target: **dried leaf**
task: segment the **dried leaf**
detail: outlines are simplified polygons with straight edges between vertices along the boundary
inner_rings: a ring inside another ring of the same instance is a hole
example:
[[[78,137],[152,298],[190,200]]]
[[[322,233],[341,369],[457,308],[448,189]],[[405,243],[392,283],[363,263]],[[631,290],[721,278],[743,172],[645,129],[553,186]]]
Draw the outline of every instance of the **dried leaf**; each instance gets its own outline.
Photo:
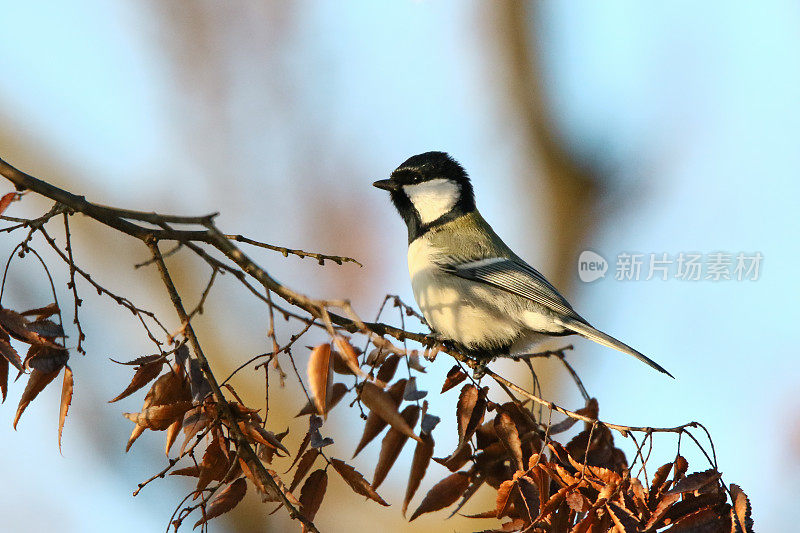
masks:
[[[145,430],[145,426],[135,425],[129,438],[128,442],[126,446],[126,453],[129,451],[133,444],[141,435]]]
[[[62,387],[59,421],[58,436],[59,450],[61,450],[61,438],[64,425],[72,399],[73,393],[73,374],[69,366],[65,366]]]
[[[206,488],[211,481],[221,481],[229,469],[230,463],[228,456],[227,445],[223,444],[223,439],[219,432],[215,431],[213,437],[204,454],[200,467],[200,473],[197,486],[198,491]]]
[[[386,427],[387,423],[377,412],[371,411],[367,418],[361,438],[352,457],[354,457]],[[391,399],[395,409],[400,405],[407,381],[406,379],[401,379],[391,386],[387,393]]]
[[[376,385],[370,382],[365,382],[361,391],[360,398],[365,405],[402,434],[415,440],[421,443],[421,439],[415,434],[407,422],[400,414],[392,397],[385,391]]]
[[[123,413],[124,416],[135,423],[148,429],[159,431],[167,429],[176,419],[182,418],[186,411],[192,408],[192,402],[185,401],[164,405],[158,405],[146,408],[138,413]]]
[[[58,345],[35,332],[30,330],[28,320],[20,314],[10,309],[0,308],[0,327],[8,333],[11,337],[29,344],[36,344],[54,347],[58,347]]]
[[[43,337],[52,338],[61,337],[65,337],[63,329],[61,325],[57,324],[50,320],[46,319],[38,319],[28,324],[28,330],[37,334]]]
[[[451,389],[456,386],[462,382],[468,377],[467,374],[462,371],[459,365],[454,365],[448,372],[444,383],[441,390],[441,394]]]
[[[455,472],[465,465],[472,457],[473,450],[469,442],[465,442],[460,446],[449,456],[445,458],[434,458],[435,461],[445,467],[452,472]]]
[[[242,500],[246,493],[247,486],[245,478],[239,478],[219,493],[219,494],[210,504],[206,509],[204,518],[198,521],[194,526],[195,528],[233,509]]]
[[[60,346],[56,347],[37,344],[33,344],[29,349],[23,364],[26,368],[35,369],[43,373],[57,372],[66,365],[69,358],[69,354],[67,350]]]
[[[331,458],[330,462],[333,467],[351,488],[356,493],[371,499],[383,506],[390,506],[377,493],[371,485],[364,479],[362,475],[351,466],[338,459]]]
[[[273,433],[263,428],[259,425],[249,421],[239,421],[238,425],[245,437],[252,442],[259,443],[274,449],[283,451],[286,455],[290,455],[290,453],[286,447],[277,439]]]
[[[377,373],[376,380],[383,383],[388,383],[394,376],[400,360],[396,354],[391,354],[385,359]]]
[[[467,439],[466,430],[471,418],[472,412],[477,402],[479,394],[478,388],[475,385],[467,384],[462,387],[458,401],[456,414],[458,435],[459,439],[458,443],[460,447]]]
[[[334,383],[329,390],[326,412],[329,412],[340,402],[348,390],[348,386],[343,383]],[[308,401],[306,404],[295,417],[295,418],[306,415],[318,413],[315,405],[312,401]]]
[[[503,444],[509,455],[513,459],[514,465],[516,470],[522,470],[524,465],[523,461],[521,443],[519,436],[518,430],[511,417],[506,412],[501,412],[496,415],[494,422],[495,431],[499,439]]]
[[[679,494],[664,494],[662,498],[658,502],[658,504],[653,512],[644,529],[647,530],[652,528],[658,524],[672,505],[681,498]]]
[[[705,471],[692,473],[679,481],[671,490],[667,491],[667,494],[678,494],[690,492],[701,489],[711,483],[716,481],[721,478],[721,473],[714,469],[710,469]]]
[[[318,469],[311,473],[302,488],[300,496],[301,512],[308,520],[313,521],[316,514],[322,502],[326,491],[328,478],[325,469]]]
[[[730,484],[731,499],[733,506],[732,512],[735,516],[734,524],[738,522],[738,527],[743,529],[743,531],[748,533],[752,532],[754,524],[751,514],[752,511],[750,501],[739,485],[735,484]]]
[[[160,405],[165,405],[180,402],[191,402],[192,398],[190,387],[187,379],[180,369],[174,368],[161,376],[155,381],[145,397],[143,407],[148,407]]]
[[[511,495],[516,483],[512,480],[506,480],[497,488],[495,515],[497,518],[501,518],[507,515],[511,502]]]
[[[31,309],[20,313],[21,315],[26,316],[35,316],[37,320],[41,320],[49,317],[55,314],[60,312],[60,311],[56,303],[51,303],[44,307]]]
[[[417,371],[422,373],[426,373],[426,369],[421,363],[421,362],[418,350],[414,349],[416,350],[411,350],[410,354],[407,355],[407,359],[409,368]]]
[[[5,362],[10,362],[18,371],[23,371],[23,367],[21,359],[19,355],[9,342],[9,338],[6,334],[4,338],[0,338],[0,355]],[[1,329],[0,334],[4,333]]]
[[[403,399],[407,401],[417,401],[421,400],[427,396],[427,391],[418,391],[416,384],[416,377],[411,377],[408,381],[403,395]]]
[[[425,474],[433,454],[434,446],[434,442],[432,436],[426,432],[421,435],[422,443],[417,443],[411,465],[408,483],[405,495],[402,510],[404,518],[409,504],[416,492]]]
[[[377,489],[383,481],[399,455],[403,447],[408,439],[408,435],[402,432],[393,426],[387,433],[383,440],[378,462],[376,466],[372,485],[374,489]],[[420,408],[415,405],[407,405],[400,415],[408,427],[412,428],[415,426],[419,416]],[[419,443],[423,443],[420,439]]]
[[[4,357],[0,357],[0,393],[2,393],[2,402],[4,402],[6,398],[7,394],[8,379],[9,367],[9,361]]]
[[[143,387],[153,380],[157,378],[161,371],[164,361],[162,357],[150,362],[139,366],[136,371],[129,385],[117,396],[107,403],[113,403],[130,395]]]
[[[169,456],[169,452],[175,441],[180,433],[181,429],[183,425],[183,416],[175,420],[167,429],[167,433],[165,447],[165,455]]]
[[[456,414],[458,427],[459,446],[470,439],[482,421],[486,408],[486,401],[485,390],[480,390],[472,384],[468,384],[463,387],[458,401]]]
[[[667,479],[667,477],[673,465],[672,463],[667,463],[658,468],[654,474],[648,494],[648,506],[652,508],[652,507],[659,496]]]
[[[13,423],[14,430],[15,429],[22,414],[31,401],[33,401],[44,388],[58,375],[60,368],[47,374],[36,369],[32,371],[20,400]]]
[[[467,490],[471,478],[467,472],[456,472],[445,478],[431,488],[424,498],[409,520],[412,521],[421,515],[448,507],[457,501],[460,496]]]
[[[310,449],[303,454],[297,465],[292,482],[291,482],[289,490],[293,492],[305,475],[306,475],[313,465],[320,453],[318,449]]]
[[[200,473],[200,465],[194,465],[187,467],[171,471],[169,475],[176,475],[192,477],[199,477]]]
[[[723,518],[717,510],[713,508],[705,508],[678,519],[669,530],[672,533],[713,533],[725,531],[732,527],[727,516]]]
[[[2,215],[11,203],[17,196],[17,193],[13,192],[9,192],[11,193],[7,193],[0,198],[0,215]]]
[[[332,339],[337,350],[336,352],[339,357],[355,375],[364,375],[360,367],[358,359],[358,351],[350,344],[349,340],[341,336],[337,336]]]
[[[330,344],[325,343],[316,347],[311,351],[308,362],[307,373],[310,387],[318,413],[325,418],[327,417],[327,409],[326,402],[328,390],[332,381],[331,366],[331,351]]]

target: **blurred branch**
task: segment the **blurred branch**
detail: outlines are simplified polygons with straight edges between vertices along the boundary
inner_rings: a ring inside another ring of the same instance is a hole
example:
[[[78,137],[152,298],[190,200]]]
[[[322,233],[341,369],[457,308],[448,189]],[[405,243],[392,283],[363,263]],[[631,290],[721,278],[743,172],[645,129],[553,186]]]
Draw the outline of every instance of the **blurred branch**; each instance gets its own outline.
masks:
[[[591,228],[601,181],[596,170],[580,165],[559,134],[543,82],[542,53],[540,38],[534,34],[540,17],[541,6],[536,2],[514,0],[492,4],[499,17],[497,29],[501,52],[507,65],[508,81],[504,88],[509,93],[514,115],[522,118],[522,124],[529,148],[530,167],[539,164],[542,168],[541,177],[545,180],[550,197],[542,201],[551,211],[549,231],[553,252],[549,255],[555,259],[550,275],[556,286],[567,289],[571,284],[576,254]]]

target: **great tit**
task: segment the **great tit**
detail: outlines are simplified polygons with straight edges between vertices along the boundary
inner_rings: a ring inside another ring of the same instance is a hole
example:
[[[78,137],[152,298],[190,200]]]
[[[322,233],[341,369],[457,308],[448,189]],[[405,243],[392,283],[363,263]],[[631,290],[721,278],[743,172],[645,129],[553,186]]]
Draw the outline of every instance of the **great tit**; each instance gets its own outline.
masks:
[[[408,264],[414,296],[425,318],[437,337],[470,357],[484,362],[495,357],[520,354],[548,336],[579,335],[637,358],[659,371],[671,376],[664,368],[638,351],[593,327],[581,317],[547,279],[513,252],[498,236],[477,210],[472,185],[463,167],[445,152],[432,151],[411,157],[393,171],[390,178],[373,182],[375,187],[389,191],[392,202],[408,227]]]

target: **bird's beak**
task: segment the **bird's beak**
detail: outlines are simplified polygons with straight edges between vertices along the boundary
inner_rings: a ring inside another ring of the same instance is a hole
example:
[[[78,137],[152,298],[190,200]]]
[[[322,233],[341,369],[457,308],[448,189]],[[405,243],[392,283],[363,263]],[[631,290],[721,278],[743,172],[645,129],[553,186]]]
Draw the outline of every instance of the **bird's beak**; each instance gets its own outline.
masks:
[[[390,191],[394,191],[398,189],[398,184],[392,180],[388,179],[374,181],[373,186],[385,190]]]

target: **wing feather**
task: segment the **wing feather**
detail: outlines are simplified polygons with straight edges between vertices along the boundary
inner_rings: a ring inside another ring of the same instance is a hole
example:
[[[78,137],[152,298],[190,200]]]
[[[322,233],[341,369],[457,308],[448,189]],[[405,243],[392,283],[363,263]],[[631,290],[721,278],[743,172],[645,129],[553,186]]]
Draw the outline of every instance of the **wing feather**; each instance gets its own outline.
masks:
[[[585,322],[544,276],[535,269],[520,259],[508,257],[497,257],[468,261],[445,261],[439,263],[440,268],[456,276],[466,279],[487,284],[537,303],[559,315],[573,318]]]

